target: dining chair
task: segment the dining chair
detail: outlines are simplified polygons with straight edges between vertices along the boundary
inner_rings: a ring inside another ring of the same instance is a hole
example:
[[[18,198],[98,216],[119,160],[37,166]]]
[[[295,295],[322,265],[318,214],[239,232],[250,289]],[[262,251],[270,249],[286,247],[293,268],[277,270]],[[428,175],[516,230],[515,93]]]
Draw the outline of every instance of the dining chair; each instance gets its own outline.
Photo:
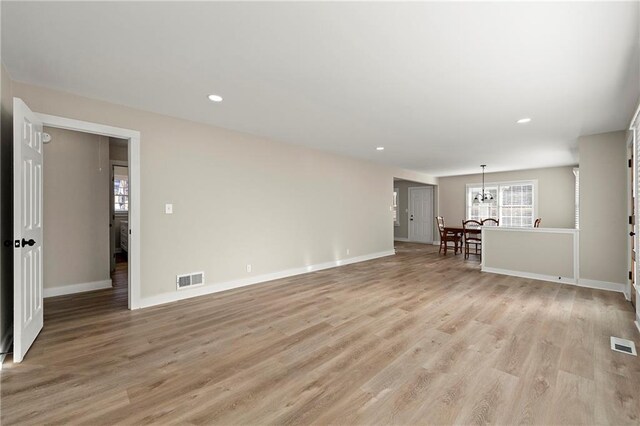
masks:
[[[470,250],[470,246],[473,245],[474,247],[474,254],[481,256],[482,249],[482,245],[481,234],[478,232],[483,224],[479,221],[475,220],[462,220],[463,229],[463,233],[465,250],[465,259],[469,259]]]
[[[499,220],[494,218],[486,218],[488,219],[483,219],[481,222],[482,226],[499,226]]]
[[[458,251],[462,252],[462,238],[460,234],[455,232],[446,231],[444,217],[438,216],[436,220],[439,231],[440,237],[440,247],[439,252],[440,254],[444,248],[446,254],[448,243],[453,242],[454,244],[454,256]]]
[[[542,218],[536,218],[533,226],[535,228],[539,228],[541,223]]]

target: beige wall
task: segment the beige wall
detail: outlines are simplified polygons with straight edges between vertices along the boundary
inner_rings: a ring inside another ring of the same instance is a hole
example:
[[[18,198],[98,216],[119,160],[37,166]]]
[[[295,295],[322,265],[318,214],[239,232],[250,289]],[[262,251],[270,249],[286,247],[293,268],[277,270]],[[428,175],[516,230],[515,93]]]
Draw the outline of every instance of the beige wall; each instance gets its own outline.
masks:
[[[298,146],[279,143],[232,131],[128,108],[64,93],[14,82],[16,96],[21,97],[34,111],[141,131],[141,292],[143,298],[176,291],[175,274],[204,271],[208,285],[358,256],[393,250],[393,227],[391,207],[394,176],[432,184],[436,179],[413,172],[407,172]],[[174,203],[174,215],[164,215],[164,203]],[[253,264],[252,273],[246,273],[246,264]]]
[[[113,138],[109,138],[109,146],[110,158],[111,160],[126,161],[128,160],[128,149],[127,145],[123,146],[119,139]]]
[[[11,81],[4,66],[0,62],[0,170],[0,241],[13,240],[12,205],[12,195],[11,174],[13,158],[13,137]],[[0,245],[0,346],[10,331],[13,320],[13,276],[12,272],[13,262],[13,249],[7,249]],[[7,349],[0,347],[0,351]]]
[[[624,284],[628,282],[627,274],[628,266],[628,238],[627,186],[626,131],[616,132],[580,137],[578,142],[580,162],[580,278]]]
[[[424,184],[402,180],[394,181],[394,188],[398,188],[399,192],[399,198],[398,213],[400,221],[400,226],[394,226],[394,238],[408,238],[408,197],[409,199],[408,190],[409,187],[413,187],[426,186]],[[434,233],[434,239],[437,239],[437,233]]]
[[[555,167],[549,168],[525,170],[508,172],[489,173],[485,174],[485,182],[503,182],[536,179],[538,183],[538,217],[542,217],[542,227],[563,228],[574,228],[575,190],[575,180],[572,167]],[[465,219],[466,211],[466,185],[479,183],[483,180],[481,174],[449,177],[443,177],[439,179],[438,195],[439,209],[439,215],[444,217],[447,224],[458,225]]]
[[[110,280],[109,261],[109,147],[108,138],[84,133],[45,127],[45,131],[52,136],[52,141],[44,146],[44,288],[58,287],[68,285]]]
[[[485,230],[482,238],[484,267],[534,274],[544,275],[552,277],[561,277],[565,279],[575,279],[574,266],[574,232],[565,233],[547,232],[543,229],[509,230],[497,228]]]

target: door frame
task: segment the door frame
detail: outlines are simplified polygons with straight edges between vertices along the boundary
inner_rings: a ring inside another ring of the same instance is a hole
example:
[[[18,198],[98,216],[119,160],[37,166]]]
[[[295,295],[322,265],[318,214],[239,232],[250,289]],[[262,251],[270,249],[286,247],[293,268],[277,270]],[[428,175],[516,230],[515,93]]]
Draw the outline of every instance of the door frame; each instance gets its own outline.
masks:
[[[129,200],[129,248],[128,279],[128,310],[140,309],[141,288],[141,254],[140,197],[141,193],[140,170],[140,145],[141,137],[138,131],[89,122],[34,112],[38,119],[42,122],[44,126],[99,135],[128,140],[129,186],[131,192]]]
[[[431,210],[432,220],[435,216],[435,195],[434,186],[424,184],[426,185],[408,187],[407,194],[408,192],[408,205],[407,221],[408,225],[407,234],[409,242],[415,242],[425,244],[433,244],[434,240],[434,229],[433,222],[430,226],[431,232],[432,232],[431,241],[417,241],[412,238],[412,228],[410,219],[411,213],[412,192],[415,190],[430,189],[431,191]]]

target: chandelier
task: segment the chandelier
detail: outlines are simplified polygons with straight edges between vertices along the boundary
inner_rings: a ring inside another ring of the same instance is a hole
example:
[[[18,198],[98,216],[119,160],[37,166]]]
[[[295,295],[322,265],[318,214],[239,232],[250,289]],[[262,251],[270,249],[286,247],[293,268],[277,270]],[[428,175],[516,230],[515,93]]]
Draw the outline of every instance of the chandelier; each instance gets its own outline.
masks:
[[[482,169],[482,191],[479,193],[474,197],[474,201],[481,203],[488,202],[494,199],[493,195],[489,192],[485,192],[485,169],[486,165],[481,165]]]

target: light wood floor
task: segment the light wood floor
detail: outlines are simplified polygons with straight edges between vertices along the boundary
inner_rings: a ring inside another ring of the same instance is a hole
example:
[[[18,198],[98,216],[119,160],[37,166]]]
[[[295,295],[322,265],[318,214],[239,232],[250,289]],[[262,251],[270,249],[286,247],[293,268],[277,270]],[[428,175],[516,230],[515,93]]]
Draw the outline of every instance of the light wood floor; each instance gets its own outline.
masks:
[[[309,424],[640,424],[640,360],[609,350],[609,335],[633,338],[640,348],[631,307],[620,294],[482,273],[476,260],[464,261],[461,255],[440,256],[436,247],[398,243],[398,255],[138,311],[127,311],[123,292],[110,290],[46,300],[45,328],[22,364],[5,366],[1,374],[1,421],[3,425],[22,423],[125,424]]]

